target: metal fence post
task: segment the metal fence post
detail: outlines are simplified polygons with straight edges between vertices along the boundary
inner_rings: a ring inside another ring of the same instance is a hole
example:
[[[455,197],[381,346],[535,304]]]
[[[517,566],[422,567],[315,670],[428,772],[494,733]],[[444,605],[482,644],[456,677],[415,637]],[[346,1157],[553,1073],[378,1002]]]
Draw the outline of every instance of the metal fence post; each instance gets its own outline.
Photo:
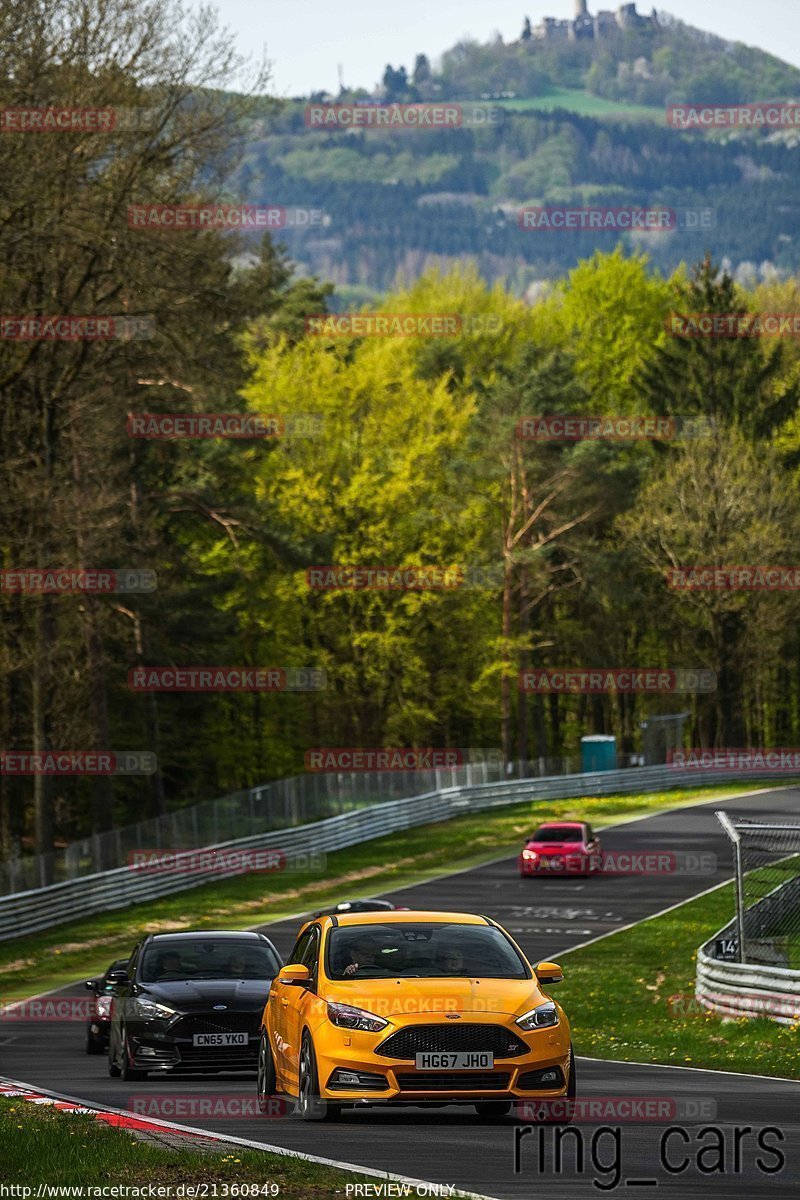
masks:
[[[728,816],[724,811],[718,810],[714,813],[733,845],[735,869],[736,903],[736,916],[738,943],[738,961],[743,964],[746,960],[745,951],[744,891],[743,886],[743,867],[740,835]]]

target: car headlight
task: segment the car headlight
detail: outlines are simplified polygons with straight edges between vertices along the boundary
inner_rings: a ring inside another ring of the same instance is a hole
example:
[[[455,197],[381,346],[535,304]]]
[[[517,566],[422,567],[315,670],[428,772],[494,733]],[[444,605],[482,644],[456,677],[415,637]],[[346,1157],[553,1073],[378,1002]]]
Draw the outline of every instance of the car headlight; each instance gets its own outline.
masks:
[[[389,1022],[382,1018],[364,1010],[344,1004],[328,1002],[327,1007],[328,1018],[335,1026],[347,1029],[377,1032],[388,1026]]]
[[[535,851],[527,849],[523,849],[522,854],[522,858],[525,860],[529,860],[534,861],[538,859],[538,853]]]
[[[112,996],[99,996],[96,1001],[96,1015],[99,1017],[106,1018],[110,1016]]]
[[[155,1002],[155,1001],[146,997],[140,997],[136,999],[135,1005],[137,1014],[147,1020],[154,1019],[169,1019],[177,1015],[177,1011],[169,1006]]]
[[[552,1001],[546,1001],[517,1019],[516,1024],[522,1029],[527,1031],[539,1028],[557,1025],[559,1020],[557,1008]]]

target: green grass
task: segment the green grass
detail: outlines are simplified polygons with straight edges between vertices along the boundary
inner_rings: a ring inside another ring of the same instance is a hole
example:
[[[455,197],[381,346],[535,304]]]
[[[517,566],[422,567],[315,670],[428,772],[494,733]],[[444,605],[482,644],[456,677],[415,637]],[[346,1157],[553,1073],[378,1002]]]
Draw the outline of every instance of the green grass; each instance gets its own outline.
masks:
[[[733,918],[735,902],[733,884],[726,884],[707,895],[691,900],[673,911],[607,937],[593,945],[561,955],[566,978],[557,993],[571,1021],[576,1052],[589,1057],[699,1067],[800,1079],[800,1024],[784,1027],[766,1019],[724,1018],[701,1009],[694,998],[697,949]]]
[[[515,851],[539,821],[552,818],[587,819],[599,827],[619,820],[723,794],[720,788],[697,788],[659,793],[519,804],[408,830],[329,854],[324,879],[307,873],[246,875],[199,887],[154,901],[100,914],[25,937],[0,942],[0,1003],[6,1003],[101,973],[112,959],[128,954],[141,934],[193,928],[246,928],[276,920],[335,901],[390,892],[432,876],[478,864]],[[724,789],[724,795],[749,790],[746,785]]]
[[[548,112],[557,109],[563,109],[580,115],[598,118],[644,119],[665,121],[664,110],[657,107],[631,104],[605,99],[579,89],[553,88],[544,94],[534,97],[498,101],[497,103],[511,111],[522,112],[539,111]]]
[[[137,1140],[129,1132],[109,1127],[88,1115],[65,1113],[15,1098],[0,1100],[0,1133],[2,1137],[0,1181],[27,1185],[39,1183],[80,1186],[111,1184],[140,1185],[173,1185],[185,1183],[262,1184],[259,1195],[280,1195],[281,1200],[304,1200],[309,1197],[332,1198],[349,1182],[365,1183],[365,1176],[297,1159],[223,1144],[219,1153],[177,1149],[167,1149]]]

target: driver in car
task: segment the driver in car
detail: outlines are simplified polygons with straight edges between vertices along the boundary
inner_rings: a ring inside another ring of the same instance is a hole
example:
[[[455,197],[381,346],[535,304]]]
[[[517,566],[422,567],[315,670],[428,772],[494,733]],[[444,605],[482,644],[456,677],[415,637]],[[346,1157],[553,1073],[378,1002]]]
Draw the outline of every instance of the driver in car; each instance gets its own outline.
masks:
[[[462,950],[448,946],[443,952],[440,957],[440,966],[443,971],[451,975],[461,975],[466,973],[464,967],[464,956]]]
[[[364,939],[352,944],[348,949],[351,960],[349,964],[345,966],[343,974],[348,976],[356,974],[362,971],[381,966],[379,955],[379,944],[373,939]]]
[[[171,975],[180,975],[182,968],[180,955],[174,951],[167,951],[160,957],[158,967],[157,978],[162,979]]]

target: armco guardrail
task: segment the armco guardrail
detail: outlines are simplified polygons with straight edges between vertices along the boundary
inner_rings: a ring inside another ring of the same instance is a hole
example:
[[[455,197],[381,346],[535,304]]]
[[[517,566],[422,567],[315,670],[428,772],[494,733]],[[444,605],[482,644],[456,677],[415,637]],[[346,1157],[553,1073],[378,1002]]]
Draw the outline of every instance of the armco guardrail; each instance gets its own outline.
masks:
[[[382,802],[405,798],[452,786],[466,786],[503,781],[506,777],[500,752],[473,748],[468,752],[458,752],[465,760],[457,765],[406,770],[328,771],[292,776],[170,811],[165,814],[83,837],[45,854],[18,856],[0,862],[0,895],[27,891],[126,866],[132,854],[143,848],[199,849],[271,830],[283,830]],[[563,766],[564,760],[541,760],[525,764],[519,775],[526,778],[569,773]]]
[[[643,792],[690,785],[742,782],[742,775],[735,772],[693,772],[689,775],[668,767],[657,766],[441,789],[413,797],[383,802],[300,826],[219,843],[217,848],[272,849],[290,856],[333,851],[402,830],[472,812],[513,804],[521,801]],[[192,871],[191,876],[138,870],[122,867],[37,889],[0,897],[0,941],[20,936],[92,914],[158,898],[238,873],[230,870]]]
[[[696,997],[703,1006],[724,1016],[768,1018],[786,1025],[800,1024],[800,969],[751,960],[760,951],[758,939],[764,940],[774,930],[779,930],[786,917],[800,909],[800,876],[796,876],[777,887],[749,910],[743,918],[748,961],[743,963],[720,960],[715,953],[718,942],[730,941],[738,946],[739,924],[735,919],[697,950]]]
[[[712,939],[698,950],[696,976],[696,998],[704,1007],[721,1015],[736,1018],[767,1018],[785,1025],[800,1024],[800,971],[761,964],[722,961],[714,957],[710,950],[716,939]],[[736,931],[735,922],[716,934],[717,938],[735,937]]]

